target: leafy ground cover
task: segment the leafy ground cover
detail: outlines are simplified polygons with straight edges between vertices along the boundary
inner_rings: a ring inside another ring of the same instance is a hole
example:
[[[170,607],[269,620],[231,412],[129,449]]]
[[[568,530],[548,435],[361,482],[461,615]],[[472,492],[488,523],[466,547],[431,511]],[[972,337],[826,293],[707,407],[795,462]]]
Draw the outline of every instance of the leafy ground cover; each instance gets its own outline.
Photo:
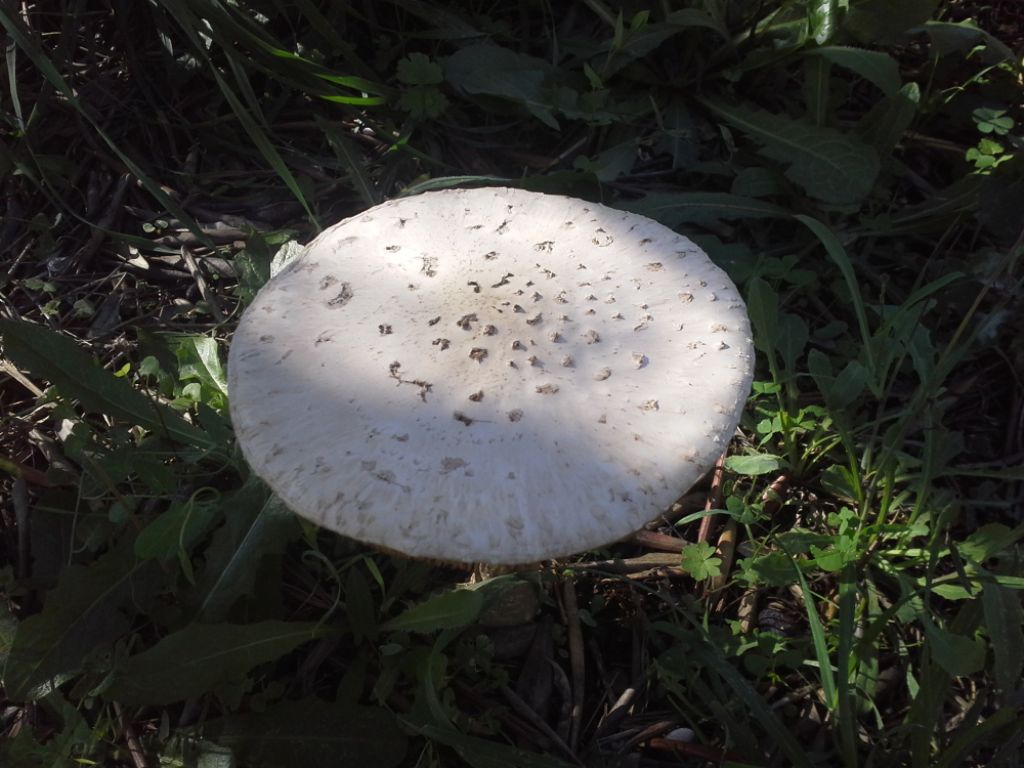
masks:
[[[5,87],[0,90],[4,215],[0,233],[2,547],[0,565],[0,758],[4,765],[258,766],[1019,765],[1024,752],[1021,536],[1024,430],[1022,313],[1021,9],[1017,3],[860,0],[468,3],[382,0],[346,4],[304,0],[81,0],[0,7],[7,38]],[[435,188],[497,183],[585,197],[650,216],[689,235],[735,278],[747,298],[760,360],[753,396],[729,455],[706,481],[638,536],[603,551],[487,579],[369,551],[296,520],[250,474],[232,441],[223,358],[235,320],[273,268],[322,227],[385,199]]]

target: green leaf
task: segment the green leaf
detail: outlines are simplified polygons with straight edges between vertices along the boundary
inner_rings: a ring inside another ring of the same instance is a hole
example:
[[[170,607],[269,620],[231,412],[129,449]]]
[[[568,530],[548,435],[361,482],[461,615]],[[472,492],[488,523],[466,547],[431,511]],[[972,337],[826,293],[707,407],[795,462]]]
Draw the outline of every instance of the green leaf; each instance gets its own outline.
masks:
[[[937,54],[942,56],[969,51],[980,44],[986,46],[982,59],[988,63],[993,64],[1005,61],[1016,64],[1019,72],[1018,58],[1008,46],[993,35],[977,26],[972,20],[958,22],[927,21],[923,27],[931,39]]]
[[[931,651],[933,659],[941,668],[954,677],[973,675],[985,667],[986,647],[984,641],[979,638],[972,638],[951,632],[938,626],[926,614],[918,612],[918,617],[924,626],[927,644]]]
[[[669,227],[676,227],[685,223],[703,224],[723,220],[781,218],[790,215],[786,209],[764,201],[733,194],[709,192],[690,193],[651,193],[636,201],[618,205],[619,208],[652,218]]]
[[[873,146],[881,158],[888,158],[912,123],[918,112],[920,100],[920,89],[916,83],[912,82],[903,86],[899,92],[876,103],[860,121],[857,126],[858,133]]]
[[[557,129],[558,124],[552,113],[551,105],[544,88],[550,67],[546,61],[532,57],[489,43],[478,43],[461,49],[447,59],[444,66],[445,78],[452,86],[468,94],[492,96],[513,101],[523,105],[536,117],[550,127]]]
[[[204,736],[222,745],[231,747],[237,758],[247,766],[274,768],[285,766],[302,766],[306,768],[339,768],[343,766],[372,766],[376,768],[391,768],[401,763],[407,751],[407,739],[392,715],[382,708],[341,705],[313,698],[307,698],[296,701],[283,701],[264,712],[232,716],[208,722],[204,725]]]
[[[852,3],[844,21],[844,27],[863,43],[892,43],[897,41],[902,33],[929,20],[935,12],[939,4],[939,0],[900,0],[896,3],[891,0],[865,0]]]
[[[10,359],[36,376],[51,381],[65,396],[78,399],[86,409],[108,415],[132,425],[137,425],[177,441],[205,449],[212,449],[216,445],[205,432],[192,425],[166,405],[152,400],[133,388],[125,379],[116,377],[96,365],[90,356],[68,337],[30,323],[0,319],[0,335],[4,340],[5,353]]]
[[[437,85],[444,81],[443,71],[440,65],[422,53],[414,52],[397,62],[397,77],[403,83],[409,85]]]
[[[397,104],[400,108],[410,113],[413,118],[420,119],[438,117],[447,109],[448,100],[438,89],[432,86],[413,86],[404,91],[399,98]]]
[[[253,594],[257,577],[265,557],[279,554],[300,531],[296,518],[277,497],[269,495],[262,483],[252,481],[223,502],[227,511],[227,522],[213,534],[212,541],[206,552],[206,565],[199,575],[194,592],[188,595],[186,603],[193,608],[196,620],[206,622],[224,621],[232,607],[241,597]]]
[[[185,502],[175,502],[141,531],[135,541],[134,550],[139,559],[152,559],[165,560],[178,555],[186,558],[191,549],[216,521],[222,512],[220,504],[196,494]]]
[[[774,289],[765,281],[759,277],[755,277],[748,282],[748,312],[755,332],[754,337],[756,349],[771,355],[776,347],[779,336],[779,323],[778,296]]]
[[[479,591],[459,589],[438,595],[408,609],[403,613],[382,625],[381,629],[387,631],[404,631],[427,633],[443,629],[453,629],[463,627],[475,621],[483,607],[484,595]]]
[[[799,215],[794,217],[805,224],[816,236],[821,241],[827,252],[839,268],[850,294],[860,330],[867,360],[868,373],[874,374],[875,366],[872,343],[872,338],[860,289],[851,261],[842,244],[829,227],[820,221],[808,216]]]
[[[810,57],[820,57],[835,65],[851,71],[875,85],[887,96],[892,96],[898,92],[902,84],[898,63],[887,53],[860,48],[841,46],[827,46],[808,50],[806,55]]]
[[[813,348],[808,355],[808,368],[817,386],[824,396],[830,409],[834,411],[843,411],[860,396],[867,380],[867,372],[857,360],[850,360],[838,375],[833,375],[831,364],[827,356],[819,350]]]
[[[786,166],[786,175],[813,197],[828,203],[848,205],[860,203],[871,191],[879,170],[879,161],[874,149],[853,136],[834,129],[818,127],[773,114],[701,98],[700,102],[722,119],[750,136],[763,145],[762,154]]]
[[[830,98],[830,85],[831,63],[821,57],[806,57],[803,63],[803,94],[808,118],[817,126],[822,126],[826,124],[828,115]]]
[[[83,661],[97,649],[109,644],[129,629],[130,624],[120,610],[143,579],[152,573],[150,565],[136,560],[129,541],[104,555],[88,566],[71,565],[62,572],[57,586],[49,592],[42,611],[19,624],[4,670],[3,681],[7,697],[16,701],[40,698],[80,671]]]
[[[131,705],[164,705],[213,691],[217,686],[241,683],[253,667],[274,660],[307,642],[330,634],[331,630],[318,624],[277,621],[267,621],[253,624],[192,624],[165,637],[149,649],[130,657],[116,670],[104,696],[109,700]]]
[[[961,555],[972,562],[980,565],[990,558],[1006,551],[1024,537],[1024,524],[1012,529],[1001,523],[986,523],[974,531],[958,546]]]
[[[186,336],[175,340],[172,345],[179,363],[179,379],[184,380],[195,380],[226,397],[228,393],[227,377],[220,359],[217,342],[212,338],[204,336]]]
[[[790,313],[782,313],[779,324],[779,337],[776,341],[776,345],[782,359],[784,369],[791,373],[795,373],[797,369],[797,361],[807,344],[809,337],[809,329],[806,321],[798,315]]]
[[[753,476],[770,473],[779,469],[783,465],[780,457],[767,454],[755,454],[753,455],[735,455],[727,457],[724,467],[735,473],[747,476]]]
[[[708,542],[702,541],[697,543],[686,546],[682,549],[680,567],[698,581],[721,575],[721,559],[716,556],[717,550]]]
[[[1021,597],[1015,591],[991,582],[984,582],[981,595],[986,627],[994,655],[994,673],[997,685],[1006,695],[1014,691],[1020,686],[1022,672],[1024,668],[1024,613],[1021,603]]]

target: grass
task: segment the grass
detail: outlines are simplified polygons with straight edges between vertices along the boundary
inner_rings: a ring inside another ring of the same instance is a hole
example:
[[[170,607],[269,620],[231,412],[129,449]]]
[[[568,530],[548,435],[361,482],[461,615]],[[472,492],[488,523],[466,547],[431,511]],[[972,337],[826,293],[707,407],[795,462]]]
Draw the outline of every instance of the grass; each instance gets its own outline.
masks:
[[[0,227],[1,273],[0,636],[4,765],[444,765],[1017,765],[1022,758],[1022,482],[1021,204],[1021,14],[1009,3],[766,2],[468,4],[411,0],[341,4],[114,0],[0,9],[8,40],[0,108],[5,217]],[[431,189],[498,183],[574,195],[651,216],[691,237],[731,274],[747,299],[758,352],[758,379],[722,473],[679,501],[651,535],[534,569],[472,583],[469,574],[375,553],[297,520],[250,473],[232,440],[223,363],[233,324],[278,262],[326,226],[386,199]],[[685,742],[662,739],[675,728],[689,728]]]

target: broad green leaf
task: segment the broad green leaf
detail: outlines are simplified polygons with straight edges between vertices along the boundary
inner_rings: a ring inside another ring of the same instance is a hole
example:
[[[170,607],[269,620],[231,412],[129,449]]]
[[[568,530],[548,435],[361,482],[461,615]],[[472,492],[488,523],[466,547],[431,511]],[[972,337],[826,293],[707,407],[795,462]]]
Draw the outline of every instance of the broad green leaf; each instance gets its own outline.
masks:
[[[1024,667],[1024,611],[1021,604],[1021,596],[1015,591],[987,581],[983,586],[981,595],[986,627],[994,655],[994,673],[997,685],[1006,695],[1019,688]]]
[[[900,0],[896,3],[892,0],[862,0],[858,2],[852,2],[843,24],[844,28],[849,31],[860,41],[866,43],[892,43],[897,41],[902,33],[929,20],[935,12],[939,4],[939,0]]]
[[[460,628],[475,621],[483,607],[484,595],[479,591],[458,589],[433,597],[422,603],[412,606],[403,613],[382,625],[381,629],[387,631],[404,631],[427,633],[439,630]]]
[[[7,697],[15,701],[40,698],[80,671],[82,663],[90,654],[112,642],[129,629],[129,621],[120,610],[143,581],[153,574],[152,565],[136,559],[129,541],[112,550],[88,566],[71,565],[63,571],[56,587],[48,593],[43,610],[25,620],[19,625],[4,668],[3,683]]]
[[[819,127],[769,113],[702,98],[702,103],[716,115],[762,144],[762,154],[786,166],[786,175],[813,197],[828,203],[848,205],[859,203],[871,192],[879,170],[879,159],[873,148],[860,141],[856,136],[833,129]]]
[[[0,319],[0,335],[3,339],[5,354],[17,364],[37,376],[54,383],[65,396],[78,399],[86,409],[108,415],[132,425],[137,425],[180,442],[206,449],[216,447],[210,437],[167,406],[149,398],[133,388],[125,379],[116,377],[96,365],[91,357],[70,338],[30,323]]]
[[[729,470],[738,474],[749,476],[765,474],[778,470],[782,465],[781,457],[765,454],[756,454],[752,455],[735,455],[727,457],[725,467]]]
[[[779,324],[779,336],[776,342],[785,370],[791,373],[795,373],[797,369],[797,361],[807,344],[809,337],[809,329],[806,321],[798,315],[790,313],[782,313]]]
[[[175,556],[187,557],[192,548],[197,542],[211,527],[222,513],[221,507],[217,500],[204,498],[200,493],[183,502],[175,502],[141,531],[135,541],[134,552],[141,559],[152,559],[165,560]]]
[[[808,50],[806,55],[813,58],[822,58],[835,65],[851,71],[875,85],[887,96],[893,96],[900,88],[902,83],[897,62],[887,53],[860,48],[843,46],[826,46]]]
[[[925,614],[919,612],[918,617],[924,626],[926,639],[934,660],[943,670],[954,677],[973,675],[985,667],[986,645],[982,639],[969,637],[951,632],[938,626]]]
[[[896,94],[878,101],[858,124],[857,131],[866,141],[872,145],[881,158],[889,157],[917,115],[920,101],[920,89],[916,82],[906,83]]]
[[[314,698],[307,698],[296,701],[282,701],[263,712],[230,716],[205,723],[203,733],[206,738],[229,747],[246,766],[273,768],[284,766],[301,766],[305,768],[340,768],[344,766],[371,766],[375,768],[390,768],[401,763],[407,751],[406,737],[393,716],[384,708],[341,705]]]
[[[1003,42],[988,32],[975,25],[973,21],[954,22],[936,21],[932,20],[924,24],[924,28],[931,39],[937,53],[941,56],[969,51],[980,44],[985,44],[986,50],[983,60],[989,63],[996,63],[1006,61],[1019,65],[1018,56]]]
[[[811,0],[808,4],[808,17],[812,37],[818,45],[823,45],[834,36],[840,13],[839,0]]]
[[[766,281],[756,276],[748,282],[748,312],[755,332],[754,337],[755,345],[760,351],[771,354],[776,347],[779,336],[778,294]]]
[[[850,360],[838,375],[833,375],[831,365],[826,355],[819,350],[813,348],[808,355],[808,368],[819,389],[823,394],[830,409],[837,411],[843,411],[858,398],[863,390],[867,379],[867,372],[857,360]]]
[[[192,624],[167,636],[148,649],[127,659],[115,670],[111,683],[103,694],[108,700],[130,705],[164,705],[206,693],[222,685],[241,683],[253,667],[274,660],[307,642],[330,634],[331,630],[318,624],[277,621],[266,621],[253,624]]]
[[[289,511],[277,497],[268,495],[266,488],[256,481],[251,482],[224,500],[226,523],[213,534],[212,541],[206,552],[206,565],[199,574],[194,591],[187,596],[186,604],[194,609],[196,621],[209,622],[223,621],[234,604],[242,597],[253,593],[257,576],[266,556],[279,554],[299,532],[295,515]]]
[[[723,220],[781,218],[790,214],[786,209],[764,201],[733,194],[709,192],[690,193],[651,193],[636,201],[618,205],[619,208],[650,217],[669,227],[676,227],[685,223],[706,223]]]
[[[990,558],[1008,550],[1024,537],[1024,524],[1012,529],[1002,523],[987,523],[973,531],[959,546],[960,555],[979,565]]]
[[[179,377],[183,380],[195,380],[226,397],[228,392],[226,375],[220,357],[217,342],[212,338],[205,336],[188,336],[171,341],[179,363]]]
[[[781,176],[771,169],[759,166],[751,166],[741,169],[733,180],[730,190],[731,194],[736,196],[758,198],[779,194],[785,191]]]
[[[822,57],[806,57],[803,63],[803,91],[808,119],[816,126],[824,126],[827,122],[830,103],[830,83],[831,63]]]
[[[550,102],[545,92],[545,81],[551,66],[546,61],[518,53],[509,49],[488,43],[478,43],[461,49],[447,59],[444,66],[445,78],[450,85],[468,94],[491,96],[510,100],[525,106],[529,112],[553,129],[559,127],[553,115]]]

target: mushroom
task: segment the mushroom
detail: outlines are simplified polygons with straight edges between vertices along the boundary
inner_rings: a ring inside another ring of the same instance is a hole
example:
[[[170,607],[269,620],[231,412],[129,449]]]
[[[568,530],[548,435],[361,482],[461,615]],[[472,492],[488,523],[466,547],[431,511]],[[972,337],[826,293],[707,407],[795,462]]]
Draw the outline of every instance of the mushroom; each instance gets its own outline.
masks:
[[[384,203],[325,231],[260,291],[238,325],[229,355],[230,406],[241,450],[252,467],[292,510],[333,530],[378,547],[439,561],[496,565],[528,563],[575,553],[616,541],[643,527],[691,487],[721,454],[734,431],[751,384],[753,351],[746,309],[733,283],[691,241],[644,217],[576,199],[505,188],[437,191]]]

